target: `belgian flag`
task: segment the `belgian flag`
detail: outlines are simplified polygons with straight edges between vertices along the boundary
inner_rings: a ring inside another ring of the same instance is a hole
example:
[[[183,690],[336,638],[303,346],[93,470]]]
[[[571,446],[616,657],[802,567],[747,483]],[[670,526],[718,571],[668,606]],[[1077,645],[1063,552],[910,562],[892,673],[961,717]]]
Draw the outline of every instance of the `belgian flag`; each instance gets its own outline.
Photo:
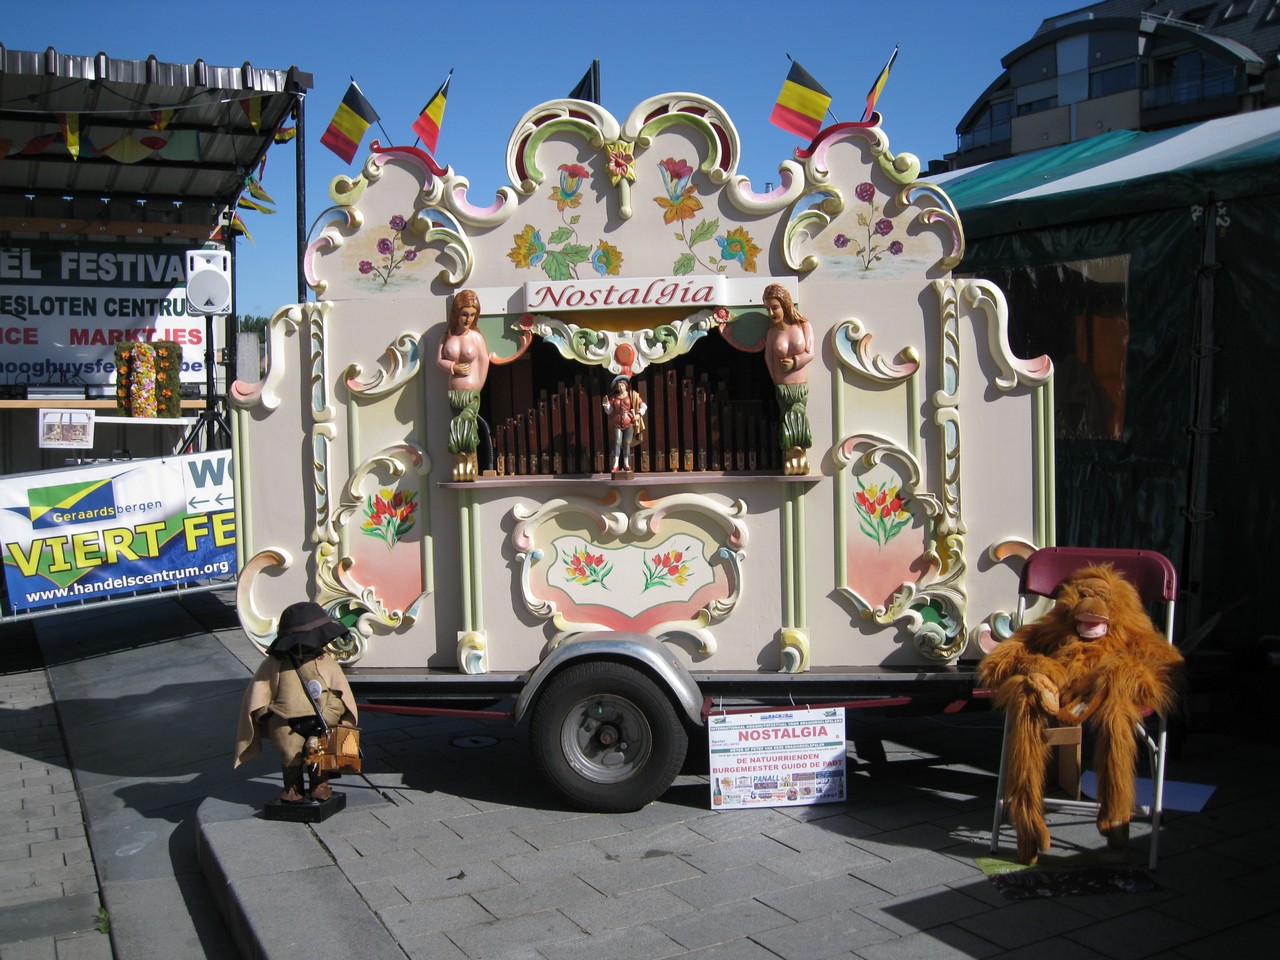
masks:
[[[446,105],[448,90],[453,71],[451,70],[443,83],[426,105],[412,127],[428,152],[435,154]]]
[[[356,84],[352,81],[330,124],[321,138],[320,142],[348,163],[352,161],[363,137],[369,126],[380,118]]]
[[[830,94],[797,62],[793,60],[790,70],[770,117],[771,123],[808,140],[812,140],[822,128],[822,123],[832,99]]]

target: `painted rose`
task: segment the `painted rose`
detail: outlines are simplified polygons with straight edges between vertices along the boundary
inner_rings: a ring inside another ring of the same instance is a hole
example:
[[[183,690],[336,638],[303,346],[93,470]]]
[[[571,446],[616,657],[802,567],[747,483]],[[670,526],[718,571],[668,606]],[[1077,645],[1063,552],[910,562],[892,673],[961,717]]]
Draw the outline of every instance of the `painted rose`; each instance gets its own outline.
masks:
[[[869,182],[861,182],[855,189],[855,195],[860,201],[869,203],[875,198],[875,187]]]
[[[407,223],[406,218],[398,214],[392,216],[389,222],[390,227],[394,230],[398,232],[403,230]]]

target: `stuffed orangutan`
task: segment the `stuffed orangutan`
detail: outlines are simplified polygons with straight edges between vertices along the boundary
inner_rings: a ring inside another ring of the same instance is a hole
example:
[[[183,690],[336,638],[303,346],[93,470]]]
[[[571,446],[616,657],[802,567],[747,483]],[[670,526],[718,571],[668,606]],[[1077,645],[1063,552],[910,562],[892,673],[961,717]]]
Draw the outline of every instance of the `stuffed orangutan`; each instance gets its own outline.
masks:
[[[1008,714],[1007,789],[1009,816],[1016,830],[1018,860],[1032,865],[1051,843],[1043,812],[1043,787],[1051,748],[1044,742],[1046,726],[1087,724],[1097,734],[1094,759],[1099,807],[1097,827],[1113,850],[1126,845],[1135,797],[1136,740],[1134,730],[1145,710],[1168,712],[1176,698],[1175,676],[1182,657],[1152,623],[1134,587],[1109,564],[1083,567],[1059,587],[1054,608],[1038,620],[1024,625],[980,662],[979,682],[994,690],[994,704]]]

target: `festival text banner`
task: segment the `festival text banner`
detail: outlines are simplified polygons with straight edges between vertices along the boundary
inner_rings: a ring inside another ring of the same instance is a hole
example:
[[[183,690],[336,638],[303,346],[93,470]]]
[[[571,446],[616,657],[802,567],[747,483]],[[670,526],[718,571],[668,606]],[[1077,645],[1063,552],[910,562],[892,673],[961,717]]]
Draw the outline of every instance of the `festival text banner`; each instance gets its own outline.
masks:
[[[205,318],[187,315],[185,248],[168,245],[83,244],[73,245],[33,243],[22,246],[0,246],[0,383],[62,383],[109,384],[115,381],[115,345],[122,342],[176,341],[182,348],[181,383],[204,383]]]
[[[8,593],[5,614],[170,587],[234,573],[236,524],[233,502],[231,453],[221,451],[170,458],[103,464],[42,473],[0,477],[0,550]]]

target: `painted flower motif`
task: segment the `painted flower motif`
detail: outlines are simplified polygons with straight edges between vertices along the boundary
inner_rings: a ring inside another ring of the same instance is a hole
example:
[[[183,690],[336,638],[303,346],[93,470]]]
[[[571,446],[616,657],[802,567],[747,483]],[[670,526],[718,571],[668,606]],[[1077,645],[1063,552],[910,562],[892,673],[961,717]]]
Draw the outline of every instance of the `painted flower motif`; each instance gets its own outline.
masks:
[[[739,226],[731,230],[724,236],[717,236],[716,241],[720,245],[722,260],[736,260],[747,272],[756,272],[756,257],[762,250],[754,243],[744,227]]]
[[[507,257],[511,260],[516,267],[529,267],[538,265],[546,255],[546,246],[542,240],[540,231],[536,230],[532,225],[526,225],[522,232],[515,236],[515,246],[507,253]]]
[[[384,540],[389,550],[417,524],[414,515],[417,509],[416,492],[405,493],[384,488],[378,494],[367,497],[363,512],[365,519],[361,529],[364,534]]]
[[[607,161],[607,170],[612,184],[616,186],[624,179],[630,182],[634,182],[636,178],[634,163],[633,144],[625,141],[617,141],[605,145]]]
[[[616,247],[602,239],[599,242],[597,250],[591,255],[591,264],[600,275],[618,275],[623,261],[622,255]]]
[[[584,585],[598,584],[607,589],[606,579],[613,569],[612,564],[606,564],[603,555],[594,555],[584,546],[562,560],[565,565],[566,580]]]
[[[906,508],[910,501],[900,495],[900,487],[874,484],[864,487],[859,479],[859,489],[855,494],[861,532],[877,542],[881,548],[897,535],[911,522],[911,514]]]
[[[686,559],[686,551],[676,549],[662,553],[656,553],[642,561],[645,581],[642,593],[653,587],[663,587],[670,588],[677,585],[682,586],[687,584],[691,569]]]
[[[589,178],[590,172],[583,166],[576,164],[563,164],[559,166],[560,176],[560,185],[552,187],[551,197],[556,201],[557,209],[562,212],[568,207],[578,207],[582,201],[582,197],[580,193],[582,181]]]
[[[723,325],[729,322],[730,318],[730,313],[727,307],[723,306],[717,306],[712,314],[716,324]]]
[[[393,232],[393,236],[378,238],[375,244],[376,253],[384,259],[380,264],[370,260],[362,260],[358,262],[357,269],[361,275],[374,277],[385,286],[391,279],[393,274],[405,263],[416,259],[416,252],[408,247],[402,235],[407,226],[407,219],[402,215],[396,214],[389,219],[388,224]]]
[[[696,187],[690,183],[694,169],[687,162],[673,158],[668,158],[660,162],[659,167],[667,197],[653,198],[664,210],[664,223],[669,224],[693,218],[698,210],[702,209],[702,205],[695,195]]]
[[[842,251],[848,249],[861,262],[863,270],[870,270],[875,262],[881,260],[886,254],[897,256],[905,249],[899,240],[884,245],[881,241],[895,230],[894,220],[882,215],[882,207],[876,203],[876,189],[871,182],[863,181],[853,190],[858,200],[867,205],[867,210],[857,212],[856,219],[861,232],[865,230],[865,239],[850,236],[844,233],[837,234],[833,240],[835,248]]]

